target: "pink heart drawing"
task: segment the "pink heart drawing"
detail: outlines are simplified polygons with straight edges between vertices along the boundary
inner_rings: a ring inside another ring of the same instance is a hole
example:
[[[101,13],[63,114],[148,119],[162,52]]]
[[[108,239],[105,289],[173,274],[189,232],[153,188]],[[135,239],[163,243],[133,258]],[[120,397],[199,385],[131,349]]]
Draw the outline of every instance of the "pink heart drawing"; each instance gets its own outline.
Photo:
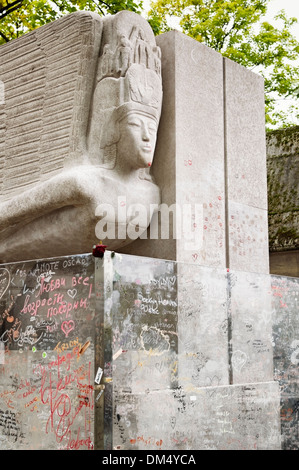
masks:
[[[69,333],[75,328],[75,324],[73,320],[68,320],[70,321],[64,321],[61,326],[62,331],[63,331],[66,337],[68,337]]]

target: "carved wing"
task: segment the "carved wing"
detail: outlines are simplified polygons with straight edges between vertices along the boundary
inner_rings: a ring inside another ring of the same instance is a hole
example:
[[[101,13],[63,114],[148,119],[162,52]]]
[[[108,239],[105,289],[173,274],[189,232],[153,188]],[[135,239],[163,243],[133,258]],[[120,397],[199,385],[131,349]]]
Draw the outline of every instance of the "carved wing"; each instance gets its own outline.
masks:
[[[89,109],[97,60],[100,46],[102,22],[98,16],[88,13],[78,12],[34,31],[0,48],[0,80],[5,84],[5,108],[6,118],[5,151],[0,154],[1,178],[2,182],[0,196],[0,202],[9,199],[14,195],[25,190],[40,181],[46,180],[66,165],[69,160],[79,159],[82,154],[88,119]],[[3,111],[0,117],[1,126],[0,135],[0,143],[3,126]]]

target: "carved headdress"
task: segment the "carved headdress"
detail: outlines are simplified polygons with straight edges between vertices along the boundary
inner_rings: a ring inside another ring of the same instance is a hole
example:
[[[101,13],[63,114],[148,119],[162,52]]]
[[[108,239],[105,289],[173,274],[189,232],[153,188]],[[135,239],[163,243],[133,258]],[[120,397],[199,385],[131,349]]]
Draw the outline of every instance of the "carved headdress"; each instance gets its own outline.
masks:
[[[126,113],[133,110],[149,115],[158,122],[160,117],[162,100],[161,57],[160,49],[157,47],[153,33],[148,23],[141,17],[138,25],[136,25],[136,15],[124,11],[112,17],[107,18],[104,24],[101,48],[92,105],[88,138],[88,156],[93,164],[103,166],[107,168],[113,168],[115,159],[115,145],[118,139],[118,123]]]

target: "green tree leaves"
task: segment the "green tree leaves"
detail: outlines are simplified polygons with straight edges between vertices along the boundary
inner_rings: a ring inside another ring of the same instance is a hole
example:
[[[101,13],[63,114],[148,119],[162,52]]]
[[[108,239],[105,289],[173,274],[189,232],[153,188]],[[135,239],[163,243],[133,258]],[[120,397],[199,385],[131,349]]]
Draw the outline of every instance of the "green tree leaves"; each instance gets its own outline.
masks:
[[[263,19],[271,0],[157,0],[152,2],[148,19],[156,34],[170,30],[171,19],[176,18],[182,32],[214,49],[234,61],[262,75],[265,80],[266,121],[268,128],[273,128],[298,124],[299,116],[299,105],[295,103],[299,98],[299,43],[291,32],[292,27],[297,20],[293,18],[288,19],[284,11],[277,14],[275,26]],[[285,109],[280,109],[283,102]],[[285,106],[289,102],[289,107]]]
[[[12,0],[0,0],[0,44],[16,38],[27,32],[57,19],[66,14],[72,13],[79,10],[91,11],[96,12],[101,15],[114,14],[122,10],[130,10],[140,14],[142,7],[142,1],[136,3],[132,0],[39,0],[20,0],[16,2]]]
[[[5,0],[0,0],[0,19],[4,18],[6,16],[14,11],[20,7],[24,0],[13,0],[9,1]]]

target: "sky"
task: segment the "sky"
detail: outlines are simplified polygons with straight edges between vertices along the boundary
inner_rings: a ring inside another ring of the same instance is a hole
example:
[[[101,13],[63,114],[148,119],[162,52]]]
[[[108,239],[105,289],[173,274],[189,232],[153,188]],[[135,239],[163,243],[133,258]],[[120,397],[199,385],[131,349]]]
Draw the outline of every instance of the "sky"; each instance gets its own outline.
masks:
[[[298,41],[299,39],[299,0],[271,0],[271,2],[269,6],[268,13],[269,19],[273,18],[277,12],[283,9],[286,13],[288,18],[289,17],[296,17],[298,20],[298,22],[292,29],[293,34],[297,37]]]

